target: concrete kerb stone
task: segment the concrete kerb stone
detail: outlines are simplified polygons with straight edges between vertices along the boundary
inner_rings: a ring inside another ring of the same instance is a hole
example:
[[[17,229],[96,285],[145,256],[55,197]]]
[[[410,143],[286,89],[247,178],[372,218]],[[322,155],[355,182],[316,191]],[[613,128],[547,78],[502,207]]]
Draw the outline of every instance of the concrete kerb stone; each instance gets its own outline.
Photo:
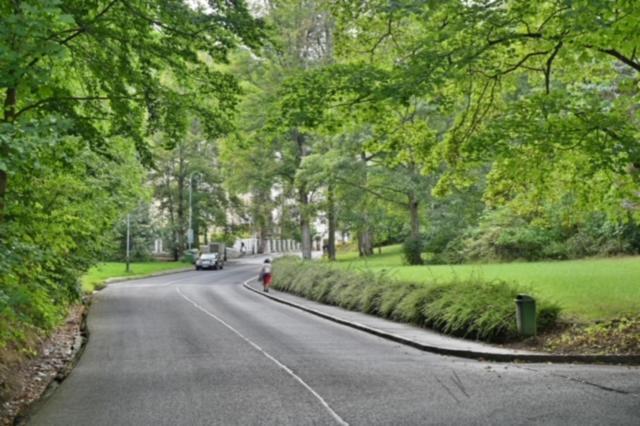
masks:
[[[399,343],[421,350],[438,354],[485,361],[534,363],[564,363],[630,365],[640,365],[640,355],[579,355],[541,354],[505,354],[446,348],[425,344],[391,333],[377,329],[355,322],[346,320],[261,291],[248,284],[256,279],[244,281],[243,285],[246,289],[275,301],[298,309],[328,320]]]

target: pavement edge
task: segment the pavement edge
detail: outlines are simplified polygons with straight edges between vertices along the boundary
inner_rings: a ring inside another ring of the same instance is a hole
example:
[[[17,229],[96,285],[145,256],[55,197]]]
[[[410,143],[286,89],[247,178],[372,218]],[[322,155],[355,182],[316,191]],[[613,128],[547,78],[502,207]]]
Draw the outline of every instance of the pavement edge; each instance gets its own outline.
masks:
[[[421,343],[404,337],[340,318],[278,297],[261,291],[247,284],[255,279],[244,281],[243,286],[248,290],[277,302],[293,307],[328,320],[399,343],[421,350],[438,354],[485,361],[509,362],[544,363],[564,363],[630,365],[640,365],[640,355],[570,355],[548,354],[502,354],[445,348]]]

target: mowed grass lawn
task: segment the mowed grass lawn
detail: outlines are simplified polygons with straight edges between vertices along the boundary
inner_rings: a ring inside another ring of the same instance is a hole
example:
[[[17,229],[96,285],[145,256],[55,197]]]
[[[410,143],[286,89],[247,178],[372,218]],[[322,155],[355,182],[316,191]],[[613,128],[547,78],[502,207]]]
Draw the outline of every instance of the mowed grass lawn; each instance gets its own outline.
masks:
[[[504,263],[490,264],[442,265],[409,266],[403,265],[401,246],[390,246],[382,248],[382,254],[377,254],[367,259],[361,259],[353,252],[338,254],[339,266],[351,268],[365,268],[380,272],[384,270],[393,277],[402,280],[431,283],[474,278],[481,280],[502,280],[518,284],[524,291],[557,303],[562,307],[564,316],[580,321],[607,320],[640,313],[640,257],[627,257],[562,261]]]
[[[108,278],[143,276],[164,271],[187,268],[192,265],[182,262],[165,262],[157,261],[155,262],[150,262],[130,263],[130,273],[126,273],[126,264],[118,262],[107,262],[101,263],[93,267],[81,278],[82,290],[87,293],[91,292]]]

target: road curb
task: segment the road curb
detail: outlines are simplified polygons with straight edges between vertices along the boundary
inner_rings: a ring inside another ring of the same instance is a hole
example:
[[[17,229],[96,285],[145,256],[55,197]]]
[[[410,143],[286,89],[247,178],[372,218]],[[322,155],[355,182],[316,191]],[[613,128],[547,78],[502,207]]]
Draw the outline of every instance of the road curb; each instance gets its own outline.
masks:
[[[446,348],[425,344],[355,322],[350,321],[295,303],[261,291],[247,284],[254,279],[243,282],[243,286],[249,290],[272,300],[298,309],[331,321],[399,343],[421,350],[438,354],[485,361],[536,363],[572,363],[589,364],[640,365],[640,355],[569,355],[547,354],[503,354]]]

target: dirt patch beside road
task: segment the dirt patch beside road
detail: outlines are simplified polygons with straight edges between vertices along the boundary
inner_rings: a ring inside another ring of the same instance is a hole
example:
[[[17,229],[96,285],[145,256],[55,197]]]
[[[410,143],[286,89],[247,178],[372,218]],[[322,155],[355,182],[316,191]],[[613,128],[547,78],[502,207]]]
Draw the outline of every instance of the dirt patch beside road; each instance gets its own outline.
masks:
[[[70,309],[69,314],[64,324],[53,331],[48,337],[41,339],[34,339],[28,346],[31,350],[23,348],[19,349],[5,348],[0,354],[0,426],[15,424],[16,419],[23,415],[31,404],[39,399],[53,382],[61,382],[69,374],[76,356],[82,347],[85,336],[85,317],[88,308],[84,305],[76,305]]]
[[[585,324],[565,322],[559,322],[555,328],[541,335],[519,342],[502,345],[509,348],[567,355],[640,355],[640,316],[635,317],[622,317],[618,319]]]

